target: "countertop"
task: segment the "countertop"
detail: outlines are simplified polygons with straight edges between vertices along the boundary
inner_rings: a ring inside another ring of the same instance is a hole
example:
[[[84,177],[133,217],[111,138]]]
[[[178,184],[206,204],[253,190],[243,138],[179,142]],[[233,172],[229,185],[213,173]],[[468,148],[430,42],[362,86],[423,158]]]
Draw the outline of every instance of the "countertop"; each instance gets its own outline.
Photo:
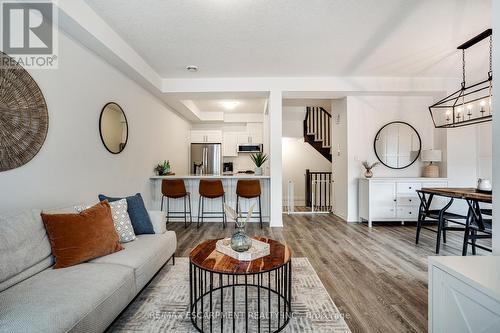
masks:
[[[160,179],[268,179],[271,177],[267,175],[244,174],[240,174],[236,173],[235,174],[211,175],[197,175],[193,174],[183,175],[156,176],[149,177],[153,180]]]
[[[500,300],[500,256],[437,256],[435,257],[429,257],[429,264],[433,265],[450,274],[468,282],[472,286],[480,290],[484,293],[499,300]]]

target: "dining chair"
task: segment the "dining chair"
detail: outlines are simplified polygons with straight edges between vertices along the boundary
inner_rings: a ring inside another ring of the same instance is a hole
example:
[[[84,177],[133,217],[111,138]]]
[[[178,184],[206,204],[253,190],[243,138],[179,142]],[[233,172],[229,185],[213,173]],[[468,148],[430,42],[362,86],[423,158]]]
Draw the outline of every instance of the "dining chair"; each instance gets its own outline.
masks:
[[[432,201],[435,195],[425,193],[418,189],[417,191],[420,201],[417,223],[416,238],[416,244],[419,243],[420,234],[422,229],[428,230],[436,233],[437,235],[435,253],[439,255],[441,242],[441,236],[444,244],[447,240],[446,235],[446,231],[461,231],[465,232],[465,228],[467,216],[462,215],[450,212],[447,211],[454,202],[454,198],[450,198],[447,204],[440,209],[431,209]],[[437,230],[423,225],[427,222],[437,223]],[[450,222],[454,224],[462,225],[464,227],[452,226],[449,225]],[[426,220],[430,218],[430,222]]]
[[[481,209],[478,201],[467,200],[469,207],[468,217],[466,221],[462,255],[466,257],[468,250],[468,245],[472,245],[472,254],[476,256],[476,247],[492,253],[492,249],[476,242],[479,239],[492,239],[492,218],[484,218],[484,215],[488,216],[492,216],[492,209]]]

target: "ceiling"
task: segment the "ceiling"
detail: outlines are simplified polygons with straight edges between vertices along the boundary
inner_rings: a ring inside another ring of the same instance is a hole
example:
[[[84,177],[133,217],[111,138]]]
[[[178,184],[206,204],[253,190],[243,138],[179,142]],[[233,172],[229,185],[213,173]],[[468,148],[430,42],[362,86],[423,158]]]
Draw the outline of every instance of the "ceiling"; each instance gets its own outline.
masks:
[[[197,0],[85,0],[95,11],[164,78],[336,76],[456,77],[461,71],[460,58],[455,47],[491,26],[490,0],[350,0]],[[487,70],[487,42],[468,54],[469,71],[474,74]],[[185,70],[186,65],[199,65],[199,72],[192,73]]]
[[[194,105],[196,109],[202,112],[215,112],[242,113],[261,113],[261,114],[265,112],[266,104],[267,103],[266,99],[193,99],[189,100],[193,104],[185,103],[188,105]]]

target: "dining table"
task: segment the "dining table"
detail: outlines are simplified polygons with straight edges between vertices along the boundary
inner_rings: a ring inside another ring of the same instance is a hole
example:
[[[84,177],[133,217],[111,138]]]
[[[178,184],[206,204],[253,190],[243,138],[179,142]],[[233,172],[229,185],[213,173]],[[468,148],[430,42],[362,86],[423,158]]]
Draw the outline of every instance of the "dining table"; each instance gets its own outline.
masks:
[[[436,253],[439,253],[440,234],[442,230],[465,230],[462,256],[467,254],[467,244],[469,244],[469,231],[471,224],[476,225],[480,230],[484,230],[485,228],[483,215],[492,215],[492,209],[482,209],[480,204],[492,204],[492,191],[482,191],[475,188],[463,187],[465,188],[451,187],[449,188],[422,188],[417,191],[421,201],[418,218],[417,239],[417,243],[422,222],[431,210],[432,201],[435,196],[444,197],[449,199],[445,206],[440,208],[437,213],[438,225],[438,238],[436,246]],[[467,203],[468,209],[467,216],[462,216],[455,214],[446,212],[451,206],[455,199],[463,200]],[[452,227],[445,226],[446,216],[451,216],[451,221],[453,217],[460,219],[465,218],[464,228]],[[475,243],[475,240],[481,238],[491,238],[491,235],[487,236],[481,236],[475,235],[473,239],[473,254],[475,254],[475,247],[477,247],[491,252],[491,249],[482,246]],[[445,232],[443,238],[446,243]]]

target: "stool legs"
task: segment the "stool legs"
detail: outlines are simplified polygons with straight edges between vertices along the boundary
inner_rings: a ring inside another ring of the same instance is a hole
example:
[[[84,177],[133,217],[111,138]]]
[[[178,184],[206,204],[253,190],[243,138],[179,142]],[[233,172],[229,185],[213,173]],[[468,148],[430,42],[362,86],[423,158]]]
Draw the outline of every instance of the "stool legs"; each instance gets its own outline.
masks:
[[[258,200],[259,212],[259,219],[260,227],[262,230],[263,226],[262,213],[261,202],[261,198],[259,195]],[[237,194],[236,199],[236,211],[239,216],[239,197]],[[237,220],[239,217],[238,215]],[[248,215],[248,212],[247,213]]]
[[[202,198],[200,195],[199,199],[198,208],[197,227],[198,229],[200,226],[200,215],[201,217],[200,211],[202,211],[202,206],[203,200],[202,202]]]
[[[169,214],[170,216],[169,211],[170,211],[169,208],[169,199],[167,196],[167,207],[166,222],[168,225],[169,221]]]
[[[204,208],[204,204],[205,198],[202,196],[199,197],[198,212],[197,227],[198,229],[202,223],[203,225],[204,221],[204,217],[205,213]],[[214,214],[222,213],[223,223],[223,228],[225,228],[227,223],[225,210],[224,209],[225,199],[225,195],[219,198],[221,198],[222,211],[220,212],[207,212],[207,214]],[[209,216],[206,218],[218,218],[218,216]],[[200,222],[201,219],[201,223]]]
[[[263,226],[262,213],[261,202],[261,198],[259,195],[258,199],[259,207],[259,215],[260,227],[262,230]]]
[[[227,228],[226,227],[226,215],[224,207],[225,203],[225,195],[223,195],[222,198],[222,204],[223,220],[223,229]]]
[[[180,218],[184,217],[184,227],[187,228],[187,216],[189,213],[190,225],[192,222],[191,199],[189,194],[187,194],[183,197],[184,203],[184,210],[179,212],[170,212],[170,198],[165,196],[162,196],[161,205],[161,211],[163,211],[164,200],[165,202],[166,200],[166,210],[165,215],[166,219],[166,223],[167,225],[170,221],[171,213],[174,214],[181,214],[183,215],[179,215],[171,216],[175,218]],[[187,205],[189,208],[189,210],[187,210]]]

